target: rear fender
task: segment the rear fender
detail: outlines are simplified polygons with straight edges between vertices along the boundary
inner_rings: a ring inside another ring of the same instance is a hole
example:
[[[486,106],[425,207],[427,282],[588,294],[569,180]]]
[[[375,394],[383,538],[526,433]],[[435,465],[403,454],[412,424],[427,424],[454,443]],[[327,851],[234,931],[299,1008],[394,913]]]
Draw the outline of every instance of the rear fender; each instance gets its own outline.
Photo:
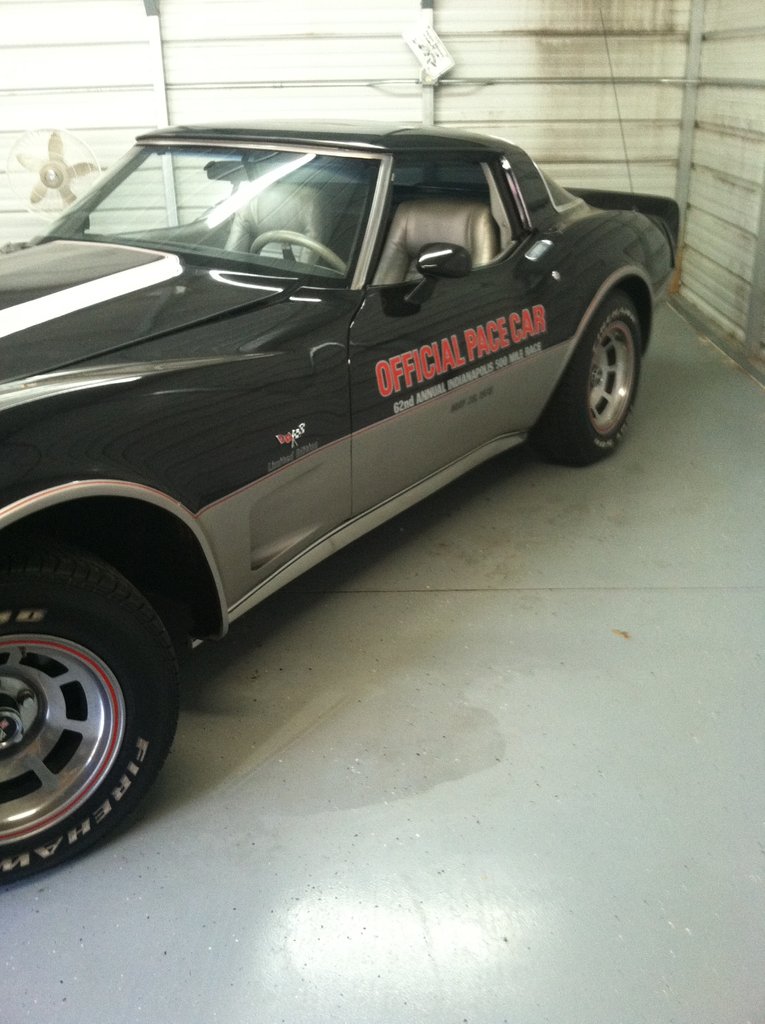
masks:
[[[670,246],[673,267],[675,265],[679,233],[679,224],[680,218],[679,207],[675,200],[661,196],[611,191],[570,188],[568,191],[582,199],[589,205],[598,209],[636,211],[646,216],[663,231]]]

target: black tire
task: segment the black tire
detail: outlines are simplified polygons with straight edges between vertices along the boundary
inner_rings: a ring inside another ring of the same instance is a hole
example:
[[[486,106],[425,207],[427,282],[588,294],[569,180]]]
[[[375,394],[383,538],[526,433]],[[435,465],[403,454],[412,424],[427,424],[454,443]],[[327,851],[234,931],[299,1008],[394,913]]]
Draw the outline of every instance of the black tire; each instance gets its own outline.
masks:
[[[173,649],[163,625],[141,594],[122,575],[97,559],[61,548],[0,555],[0,884],[24,878],[76,856],[98,842],[130,815],[159,771],[172,742],[178,711],[177,669]]]
[[[534,447],[550,461],[568,465],[588,465],[610,454],[623,438],[637,392],[640,370],[642,348],[641,327],[634,304],[624,293],[615,290],[603,302],[588,325],[558,385],[531,436]]]

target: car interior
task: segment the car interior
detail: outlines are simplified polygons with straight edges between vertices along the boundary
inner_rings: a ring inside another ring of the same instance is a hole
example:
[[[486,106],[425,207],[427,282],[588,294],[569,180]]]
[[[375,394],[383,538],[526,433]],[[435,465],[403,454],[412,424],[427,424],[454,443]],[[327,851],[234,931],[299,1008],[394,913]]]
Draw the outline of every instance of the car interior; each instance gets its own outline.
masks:
[[[487,164],[458,158],[451,161],[404,158],[396,167],[389,224],[374,281],[378,285],[392,284],[416,278],[415,264],[419,253],[426,244],[443,243],[461,246],[469,251],[474,269],[486,265],[507,251],[512,246],[514,233],[508,213],[499,195],[496,182]]]

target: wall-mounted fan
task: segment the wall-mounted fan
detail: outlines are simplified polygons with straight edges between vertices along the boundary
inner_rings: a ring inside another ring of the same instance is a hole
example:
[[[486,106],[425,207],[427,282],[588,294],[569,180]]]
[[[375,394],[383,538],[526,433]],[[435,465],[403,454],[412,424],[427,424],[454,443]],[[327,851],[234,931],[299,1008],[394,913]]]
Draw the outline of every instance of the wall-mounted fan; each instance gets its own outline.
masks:
[[[67,131],[46,129],[27,132],[14,143],[8,156],[6,169],[10,186],[29,211],[47,218],[57,217],[96,181],[101,172],[97,159],[90,148],[76,136]]]

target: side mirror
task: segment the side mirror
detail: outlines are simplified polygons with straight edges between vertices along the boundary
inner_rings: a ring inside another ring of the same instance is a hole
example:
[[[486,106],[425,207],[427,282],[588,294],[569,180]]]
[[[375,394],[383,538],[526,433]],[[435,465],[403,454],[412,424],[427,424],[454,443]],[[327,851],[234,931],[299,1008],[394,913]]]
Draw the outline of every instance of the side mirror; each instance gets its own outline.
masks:
[[[445,243],[432,243],[423,247],[418,256],[416,263],[417,270],[424,278],[460,278],[468,275],[472,268],[472,259],[470,253],[462,246]]]
[[[436,281],[440,279],[453,279],[467,276],[472,268],[472,258],[468,250],[461,246],[447,243],[430,243],[422,248],[416,260],[416,269],[423,277],[405,297],[406,303],[413,306],[419,306],[431,296],[434,290]]]

